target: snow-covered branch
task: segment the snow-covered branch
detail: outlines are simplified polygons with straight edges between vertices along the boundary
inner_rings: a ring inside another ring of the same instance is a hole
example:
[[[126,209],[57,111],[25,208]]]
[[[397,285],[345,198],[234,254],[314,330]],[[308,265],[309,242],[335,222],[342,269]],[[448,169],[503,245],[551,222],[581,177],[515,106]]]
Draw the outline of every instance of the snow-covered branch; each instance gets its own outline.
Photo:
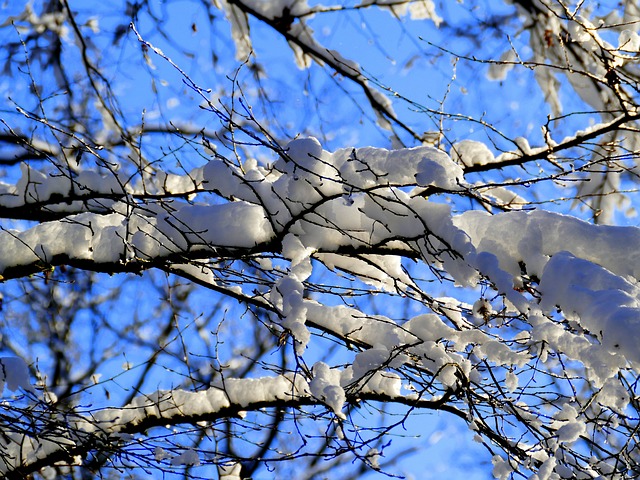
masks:
[[[436,411],[447,425],[444,443],[468,450],[499,479],[634,478],[640,474],[638,376],[640,368],[640,229],[623,212],[633,216],[638,186],[640,9],[630,0],[611,8],[601,3],[534,0],[472,6],[456,1],[437,11],[432,0],[362,1],[330,6],[298,0],[217,0],[213,2],[127,2],[120,12],[93,2],[61,1],[2,6],[4,94],[0,138],[0,387],[6,387],[0,407],[0,471],[6,478],[64,478],[143,474],[235,480],[300,472],[299,479],[404,473],[396,463],[418,433],[430,439],[420,412]]]

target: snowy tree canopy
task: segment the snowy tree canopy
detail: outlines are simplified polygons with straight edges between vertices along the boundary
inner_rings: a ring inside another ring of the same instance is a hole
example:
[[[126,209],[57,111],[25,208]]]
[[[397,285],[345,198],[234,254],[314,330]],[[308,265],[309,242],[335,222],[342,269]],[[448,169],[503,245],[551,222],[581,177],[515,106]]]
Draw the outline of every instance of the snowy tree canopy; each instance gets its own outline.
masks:
[[[499,479],[622,479],[640,476],[638,375],[640,366],[640,230],[634,217],[638,186],[640,9],[635,2],[507,1],[479,6],[420,0],[346,2],[331,6],[299,0],[144,1],[118,6],[42,0],[1,6],[4,68],[0,141],[0,271],[3,319],[0,328],[0,472],[8,478],[282,478],[379,478],[416,473],[408,458],[430,441],[403,436],[432,413],[458,427],[479,471]]]

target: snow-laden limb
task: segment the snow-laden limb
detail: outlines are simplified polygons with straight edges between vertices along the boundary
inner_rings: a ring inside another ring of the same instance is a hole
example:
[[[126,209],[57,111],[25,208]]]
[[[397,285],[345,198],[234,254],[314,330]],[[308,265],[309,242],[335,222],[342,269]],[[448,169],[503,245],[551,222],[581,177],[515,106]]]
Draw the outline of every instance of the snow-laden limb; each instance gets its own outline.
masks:
[[[340,422],[348,421],[347,408],[362,400],[397,402],[412,407],[439,408],[465,419],[474,433],[499,446],[515,462],[537,472],[586,471],[587,463],[580,455],[580,448],[593,448],[606,414],[626,412],[633,401],[621,378],[638,368],[640,256],[631,248],[640,242],[639,228],[594,226],[571,217],[543,211],[509,211],[493,215],[475,210],[459,214],[437,199],[442,193],[476,199],[465,179],[462,165],[490,162],[488,150],[475,143],[458,143],[457,161],[433,147],[392,150],[367,148],[326,151],[316,138],[299,138],[286,145],[272,164],[261,165],[253,159],[230,160],[217,156],[195,171],[160,187],[158,198],[144,197],[133,183],[105,212],[89,211],[68,212],[60,219],[0,231],[4,252],[0,269],[5,279],[62,264],[112,272],[161,268],[269,314],[268,331],[277,335],[279,345],[291,340],[298,367],[296,373],[261,379],[228,379],[200,392],[177,390],[138,396],[124,408],[108,408],[80,418],[58,441],[35,434],[13,437],[5,450],[26,469],[86,452],[87,436],[105,442],[112,436],[133,433],[157,426],[207,421],[269,406],[320,405]],[[321,301],[344,282],[328,287],[316,279],[320,270],[335,278],[344,273],[374,293],[406,298],[420,306],[419,311],[403,315],[370,311],[369,306],[332,305]],[[50,200],[70,185],[56,176],[27,169],[12,189]],[[426,276],[445,277],[474,296],[479,285],[484,293],[469,303],[451,298],[434,298],[423,285]],[[344,363],[333,365],[323,360],[304,365],[318,341],[314,332],[345,346]],[[559,388],[550,413],[544,416],[534,409],[539,402],[547,403],[546,381],[566,378],[556,362],[567,362],[580,380],[567,378],[568,387]],[[170,458],[158,451],[157,456],[175,465],[197,465],[193,450],[186,449]],[[187,185],[195,185],[191,202],[163,196],[183,192]],[[564,394],[563,388],[584,389],[585,397]],[[508,427],[491,424],[495,414],[507,419]],[[13,444],[30,445],[16,458]],[[604,473],[610,464],[604,460],[592,469]],[[497,472],[506,475],[506,465],[496,460]],[[517,444],[507,440],[515,431],[520,439]],[[418,263],[419,275],[407,261]],[[531,379],[542,377],[541,387]]]
[[[547,140],[548,145],[541,147],[530,147],[522,138],[519,146],[514,140],[518,148],[501,154],[495,157],[489,149],[479,142],[471,141],[462,141],[452,147],[452,156],[462,163],[465,173],[481,172],[494,170],[512,166],[522,166],[540,160],[548,160],[555,164],[555,156],[594,139],[607,138],[608,134],[624,128],[626,124],[632,124],[640,118],[640,114],[627,112],[612,118],[577,131],[559,141],[551,139]]]
[[[331,388],[340,390],[340,372],[332,376],[327,376],[318,365],[315,377],[309,384],[301,374],[288,374],[279,376],[244,379],[226,379],[214,386],[197,392],[176,389],[137,396],[127,405],[121,408],[107,408],[88,414],[69,412],[61,419],[56,421],[54,431],[41,431],[33,430],[28,433],[7,433],[0,440],[0,473],[12,478],[28,475],[56,462],[66,462],[74,458],[79,461],[94,449],[115,441],[125,443],[136,440],[133,435],[155,428],[168,428],[172,426],[202,422],[213,424],[222,418],[243,416],[247,412],[272,407],[283,409],[327,404],[342,421],[346,418],[341,412],[342,404],[334,403]],[[342,402],[356,402],[362,399],[378,400],[435,409],[446,408],[443,402],[423,399],[414,394],[403,395],[395,388],[389,388],[388,382],[370,381],[364,385],[360,392],[348,394],[342,393]],[[188,449],[179,455],[173,456],[163,450],[155,449],[156,461],[168,461],[172,465],[198,465],[201,459],[194,450]],[[222,472],[233,477],[234,467],[222,465]]]
[[[231,201],[220,204],[164,202],[162,196],[154,201],[148,197],[137,199],[135,188],[109,204],[104,213],[87,212],[74,214],[74,204],[69,205],[63,221],[45,222],[25,230],[3,230],[0,235],[8,253],[0,267],[4,277],[34,273],[43,265],[57,265],[65,262],[121,265],[117,270],[142,270],[147,263],[182,255],[193,258],[217,256],[217,248],[257,251],[271,248],[271,244],[290,230],[309,248],[332,253],[342,247],[382,246],[395,236],[394,228],[405,228],[404,236],[418,236],[431,226],[436,234],[445,227],[441,222],[448,209],[419,197],[411,199],[399,187],[423,186],[449,190],[461,190],[462,170],[441,151],[426,147],[397,152],[379,149],[346,149],[331,153],[324,151],[314,138],[292,141],[288,153],[269,170],[256,166],[242,170],[218,159],[212,160],[195,174],[185,175],[182,182],[162,183],[165,193],[171,196],[184,194],[184,187],[198,178],[199,193],[213,192]],[[54,199],[59,203],[75,184],[56,174],[46,175],[26,168],[16,186],[7,186],[9,207]],[[390,207],[398,212],[391,230],[385,226],[384,211]],[[82,188],[99,198],[103,191],[113,191],[108,183],[102,183],[95,193],[84,182]],[[402,205],[404,200],[415,205],[421,212]],[[91,178],[90,171],[80,177]],[[81,204],[76,211],[84,211]]]
[[[283,327],[297,339],[300,354],[310,340],[305,326],[310,304],[304,300],[304,283],[312,273],[311,257],[327,262],[328,267],[349,271],[370,284],[408,291],[417,287],[398,265],[400,256],[418,258],[436,267],[443,267],[460,286],[474,286],[485,277],[520,315],[539,307],[521,292],[532,282],[540,281],[541,309],[548,313],[553,306],[573,311],[574,286],[586,288],[584,282],[570,282],[561,299],[552,298],[548,292],[559,292],[558,287],[546,287],[560,270],[567,275],[583,271],[588,265],[611,272],[622,282],[640,277],[640,258],[623,246],[640,243],[638,229],[595,227],[570,217],[544,212],[514,212],[492,215],[472,211],[455,217],[448,206],[406,193],[407,188],[433,187],[441,191],[466,194],[461,168],[442,151],[429,147],[392,151],[370,148],[324,151],[315,138],[293,140],[270,169],[247,164],[243,170],[215,158],[201,169],[201,187],[229,200],[224,203],[125,204],[121,201],[113,208],[119,212],[104,214],[86,212],[67,216],[64,221],[45,222],[22,231],[4,229],[0,234],[5,254],[0,261],[0,274],[8,278],[65,263],[101,270],[139,271],[181,258],[203,259],[264,252],[281,253],[289,263],[290,273],[273,283],[269,301],[283,317]],[[61,178],[27,170],[13,189],[50,199],[52,192],[60,192]],[[615,346],[613,330],[620,321],[595,325],[587,319],[587,309],[577,313],[584,319],[583,327],[593,334],[602,335],[605,345]],[[636,291],[614,287],[631,300],[602,307],[623,316],[622,306],[635,306]],[[584,263],[563,263],[559,270],[553,268],[566,250]],[[604,299],[611,287],[599,285],[589,289],[592,295],[601,290]],[[630,349],[619,350],[629,360],[637,361]],[[368,340],[370,347],[381,342]]]
[[[458,417],[490,452],[496,478],[636,478],[640,473],[638,380],[640,313],[638,228],[599,228],[571,217],[529,209],[550,207],[569,212],[581,203],[594,208],[593,219],[605,222],[637,180],[638,127],[637,88],[640,8],[631,0],[609,8],[605,3],[515,0],[478,9],[456,1],[441,12],[453,15],[441,22],[431,0],[365,0],[330,6],[302,0],[226,0],[189,3],[166,0],[161,12],[198,5],[200,15],[160,15],[149,2],[127,2],[125,19],[100,20],[107,37],[95,37],[99,23],[64,2],[0,7],[12,11],[6,23],[5,66],[17,114],[4,109],[1,164],[7,165],[0,188],[0,273],[3,283],[0,379],[7,387],[0,410],[0,463],[13,470],[4,477],[101,475],[104,468],[156,468],[168,476],[181,473],[236,480],[291,461],[304,476],[348,476],[321,470],[345,463],[389,472],[393,426],[411,425],[415,409],[432,409]],[[391,88],[395,81],[372,56],[348,56],[342,48],[345,30],[331,30],[351,15],[358,34],[415,81],[421,63],[429,66],[416,94]],[[390,31],[375,28],[390,18],[437,24],[443,42],[463,51],[452,67],[430,53],[438,34],[410,44],[413,26],[398,22],[405,58],[388,58]],[[390,145],[416,144],[415,149],[346,148],[328,152],[317,139],[303,136],[286,144],[293,131],[318,132],[329,141],[358,142],[357,122],[372,120],[391,132]],[[540,94],[506,106],[487,98],[491,109],[475,108],[485,89],[478,83],[477,58],[487,58],[493,90],[522,96],[522,85],[538,87]],[[128,86],[117,73],[125,61],[137,83],[146,61],[158,110],[146,108],[147,95],[121,97]],[[276,36],[290,46],[300,73],[279,62],[277,79],[262,39]],[[142,47],[113,62],[112,49],[125,44],[130,18],[140,22],[145,38],[131,25]],[[194,96],[203,111],[186,124],[178,118]],[[203,63],[201,32],[215,35],[215,48]],[[228,84],[215,84],[220,72],[232,73],[233,53],[242,63]],[[448,77],[442,98],[430,86],[442,72]],[[353,101],[356,109],[344,108],[331,83]],[[182,69],[181,52],[190,52],[195,68]],[[554,119],[535,108],[546,100]],[[173,89],[171,73],[181,76],[181,89]],[[97,272],[141,274],[110,278]],[[187,33],[175,37],[175,19]],[[218,118],[220,129],[201,128]],[[372,416],[394,402],[386,416]],[[403,103],[425,117],[408,115]],[[328,73],[327,81],[317,82],[317,72]],[[565,193],[578,184],[577,197]]]
[[[254,379],[227,379],[224,384],[196,392],[179,390],[161,391],[136,397],[131,403],[121,408],[109,408],[94,412],[89,417],[78,414],[67,416],[67,424],[59,424],[56,434],[35,431],[30,434],[11,434],[3,439],[0,448],[4,462],[0,463],[0,472],[17,476],[36,471],[43,466],[78,455],[86,455],[95,445],[106,444],[120,435],[140,432],[153,427],[201,421],[214,421],[222,416],[237,415],[243,410],[258,409],[269,405],[280,404],[285,408],[288,404],[297,405],[309,403],[308,385],[300,375]]]

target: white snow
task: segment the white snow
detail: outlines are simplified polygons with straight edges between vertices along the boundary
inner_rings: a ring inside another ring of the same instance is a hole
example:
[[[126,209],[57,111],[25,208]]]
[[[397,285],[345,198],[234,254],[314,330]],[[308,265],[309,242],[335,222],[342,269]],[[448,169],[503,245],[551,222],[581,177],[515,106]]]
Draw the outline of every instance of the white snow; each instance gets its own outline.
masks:
[[[631,400],[616,378],[621,369],[640,366],[640,250],[640,228],[595,226],[568,216],[542,211],[510,211],[496,215],[472,210],[461,214],[431,191],[467,192],[463,167],[497,162],[488,146],[468,140],[453,144],[450,156],[432,146],[395,150],[372,148],[325,150],[315,137],[291,140],[272,165],[260,166],[255,159],[222,160],[219,156],[186,175],[160,175],[142,185],[121,185],[116,178],[97,171],[74,172],[73,180],[24,167],[16,185],[1,185],[0,207],[15,208],[42,201],[59,203],[57,196],[92,190],[111,195],[108,211],[87,210],[85,203],[64,205],[67,219],[36,224],[16,223],[13,230],[0,230],[0,275],[13,267],[48,264],[54,257],[117,264],[175,261],[183,255],[204,262],[231,254],[243,258],[267,252],[266,258],[255,260],[270,273],[260,294],[236,286],[234,292],[266,303],[277,314],[279,326],[290,335],[301,363],[308,357],[314,329],[353,346],[349,361],[338,366],[314,360],[309,379],[300,374],[250,379],[227,378],[200,392],[161,391],[135,398],[127,408],[101,410],[91,419],[77,419],[76,431],[116,433],[151,419],[170,422],[180,416],[200,417],[231,408],[244,411],[269,402],[301,399],[323,404],[341,421],[348,396],[368,393],[416,399],[416,393],[404,393],[400,371],[410,366],[434,376],[434,393],[457,388],[461,383],[483,381],[483,364],[502,367],[498,380],[507,392],[519,395],[527,375],[522,369],[535,355],[543,368],[551,367],[558,353],[585,369],[585,380],[595,390],[592,407],[623,413]],[[306,294],[320,261],[323,275],[343,275],[373,290],[400,296],[416,295],[420,287],[405,263],[412,259],[435,271],[445,271],[453,287],[482,288],[464,302],[453,298],[420,299],[432,309],[385,316],[350,307],[326,305]],[[528,421],[552,430],[558,443],[569,445],[588,433],[583,414],[570,404],[546,419],[515,403],[508,406]],[[3,388],[30,390],[28,368],[21,359],[3,358]],[[217,287],[213,273],[185,262],[170,264],[174,272]],[[2,447],[29,462],[61,447],[60,443],[34,441],[19,454],[7,446]],[[170,190],[194,196],[187,201],[136,203],[147,187],[154,192]],[[199,455],[190,449],[173,456],[159,449],[154,455],[175,465],[198,465]],[[513,340],[505,341],[498,333],[508,330],[509,316],[518,316],[524,327]],[[509,477],[513,467],[499,457],[494,457],[494,472],[499,479]],[[547,478],[556,467],[547,462],[537,475]],[[537,151],[519,139],[519,155]],[[67,436],[63,443],[74,445],[82,435]],[[510,189],[495,194],[507,200]]]
[[[637,32],[630,30],[626,29],[620,32],[618,43],[618,50],[622,50],[626,52],[630,52],[637,53],[640,49],[640,36]]]
[[[346,399],[346,395],[340,383],[341,377],[341,371],[337,369],[331,369],[328,365],[323,362],[317,362],[313,367],[313,378],[309,386],[312,395],[320,400],[330,407],[339,418],[345,419],[346,417],[342,410]]]
[[[230,463],[218,465],[217,470],[218,470],[219,480],[241,480],[241,463]]]
[[[554,421],[551,425],[552,429],[556,430],[556,434],[559,442],[564,443],[570,443],[574,442],[587,431],[585,422],[578,419],[578,412],[572,405],[565,403],[562,409],[554,415]]]
[[[485,165],[493,163],[495,161],[495,157],[489,148],[483,143],[470,140],[464,140],[454,144],[451,149],[451,158],[459,164],[469,167],[475,165]]]

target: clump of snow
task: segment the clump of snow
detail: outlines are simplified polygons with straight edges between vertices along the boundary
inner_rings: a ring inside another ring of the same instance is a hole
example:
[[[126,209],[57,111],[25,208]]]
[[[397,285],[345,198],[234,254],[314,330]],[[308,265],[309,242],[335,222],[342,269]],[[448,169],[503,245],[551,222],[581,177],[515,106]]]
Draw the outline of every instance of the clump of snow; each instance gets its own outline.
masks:
[[[300,281],[293,277],[285,277],[278,280],[271,291],[270,298],[271,302],[282,312],[283,318],[282,325],[290,332],[294,339],[296,351],[299,355],[303,354],[310,339],[310,333],[305,325],[307,309],[303,299],[304,293],[304,285]]]
[[[463,170],[449,159],[447,162],[439,161],[443,157],[435,156],[425,156],[420,162],[415,176],[418,186],[435,186],[449,190],[459,190],[464,182],[463,177]],[[422,148],[433,148],[431,147],[419,147]]]
[[[232,38],[235,44],[236,50],[236,60],[241,61],[247,61],[252,51],[252,45],[247,15],[239,8],[231,3],[227,0],[216,0],[216,4],[223,8],[227,19],[231,27]]]
[[[505,80],[509,72],[513,69],[515,65],[514,63],[517,59],[517,55],[514,51],[510,49],[502,54],[499,60],[490,64],[487,74],[487,79],[494,81],[501,81]]]
[[[487,323],[491,315],[495,313],[490,303],[487,299],[481,297],[473,304],[472,309],[472,317],[479,322],[473,322],[475,323],[482,324]]]
[[[630,399],[628,391],[620,382],[617,378],[611,377],[606,380],[598,393],[597,392],[596,400],[599,404],[603,405],[617,412],[622,414],[629,403]]]
[[[451,148],[451,158],[459,164],[468,167],[476,165],[485,165],[493,163],[495,159],[494,155],[484,143],[470,140],[464,140],[455,144]]]
[[[331,154],[324,152],[320,143],[315,137],[302,137],[289,142],[286,148],[284,149],[285,155],[274,164],[275,168],[280,171],[299,179],[303,179],[309,182],[314,186],[321,186],[325,181],[330,180],[337,181],[336,177],[337,171],[331,160]]]
[[[533,477],[537,476],[537,480],[549,480],[557,478],[557,475],[553,475],[557,465],[557,461],[555,457],[551,456],[545,460],[539,468],[537,474]],[[533,480],[530,476],[530,480]],[[565,478],[570,478],[571,476]]]
[[[155,460],[159,462],[168,458],[171,458],[171,456],[167,451],[160,447],[156,447],[153,451],[154,456]]]
[[[222,464],[217,466],[219,480],[241,480],[241,463],[229,462],[231,463]]]
[[[565,403],[560,411],[559,411],[553,416],[554,420],[551,425],[552,429],[556,430],[556,434],[559,442],[564,443],[571,443],[576,441],[581,436],[586,434],[586,425],[584,421],[578,419],[578,412],[574,407],[567,403]]]
[[[342,371],[341,384],[344,388],[355,389],[361,394],[373,393],[385,395],[389,397],[401,397],[402,382],[400,377],[396,373],[392,372],[378,370],[362,378],[357,377],[353,374],[353,370],[351,365]]]
[[[547,264],[540,280],[540,289],[542,296],[540,307],[548,312],[558,306],[567,314],[577,314],[583,327],[599,338],[602,344],[612,352],[620,354],[635,365],[640,365],[640,352],[637,347],[640,337],[640,288],[634,284],[598,265],[587,260],[578,258],[567,252],[559,252],[552,257]]]
[[[172,466],[179,466],[183,465],[188,466],[200,466],[200,459],[198,453],[192,449],[188,449],[179,455],[171,458],[170,462]]]
[[[572,41],[574,41],[585,44],[590,47],[593,46],[593,47],[597,46],[596,41],[596,35],[597,37],[596,28],[590,21],[583,17],[576,17],[575,19],[568,22],[568,31],[571,36]]]
[[[386,346],[378,344],[369,349],[358,353],[355,358],[352,365],[352,372],[355,379],[363,378],[382,368],[387,367],[393,368],[401,365],[405,359],[402,355],[398,356],[388,350]]]
[[[507,389],[509,392],[513,392],[517,389],[519,381],[517,375],[513,372],[508,370],[505,376],[505,385]]]
[[[305,324],[306,320],[307,309],[304,300],[304,292],[305,288],[303,282],[312,274],[312,267],[310,256],[313,250],[303,245],[298,237],[290,234],[285,237],[282,243],[283,256],[291,260],[290,275],[281,278],[275,282],[270,294],[270,300],[283,314],[282,326],[290,332],[294,338],[296,351],[299,355],[303,354],[310,339],[310,333]]]
[[[404,16],[408,13],[411,19],[415,20],[430,19],[437,26],[441,25],[442,19],[437,14],[433,0],[420,0],[413,2],[398,2],[391,0],[376,1],[375,4],[383,7],[388,5],[388,8],[392,11],[394,16]]]
[[[348,272],[357,276],[359,280],[378,289],[392,292],[396,292],[399,287],[400,282],[408,285],[413,282],[402,266],[402,259],[400,256],[382,255],[362,255],[358,257],[353,257],[334,254],[317,254],[316,258],[320,260],[326,267],[332,270],[339,269]]]
[[[370,448],[372,449],[369,449],[365,456],[366,459],[370,467],[374,469],[375,470],[379,470],[380,466],[379,462],[381,457],[381,454],[379,450],[375,448]]]
[[[510,464],[497,454],[492,457],[492,463],[493,467],[492,472],[495,479],[501,480],[505,480],[511,476],[513,469]]]
[[[312,368],[313,378],[309,385],[310,389],[312,395],[330,407],[337,416],[342,419],[347,418],[342,411],[346,398],[345,392],[340,383],[342,371],[335,369],[331,369],[328,365],[323,362],[317,362]]]
[[[247,199],[251,198],[251,191],[243,178],[242,171],[237,167],[231,164],[216,158],[208,162],[202,169],[203,179],[203,183],[206,188],[217,193],[226,198],[237,197],[241,197]]]
[[[620,32],[618,43],[618,50],[622,50],[626,52],[630,52],[637,53],[640,49],[640,36],[637,32],[630,30],[626,29]]]
[[[319,141],[314,137],[302,137],[289,142],[285,150],[288,157],[295,163],[303,168],[310,163],[312,165],[321,158],[323,150]]]
[[[33,388],[29,381],[30,377],[28,367],[26,363],[22,358],[16,357],[0,357],[0,394],[4,391],[5,387],[11,391],[16,391],[21,388],[25,391],[32,392]]]

